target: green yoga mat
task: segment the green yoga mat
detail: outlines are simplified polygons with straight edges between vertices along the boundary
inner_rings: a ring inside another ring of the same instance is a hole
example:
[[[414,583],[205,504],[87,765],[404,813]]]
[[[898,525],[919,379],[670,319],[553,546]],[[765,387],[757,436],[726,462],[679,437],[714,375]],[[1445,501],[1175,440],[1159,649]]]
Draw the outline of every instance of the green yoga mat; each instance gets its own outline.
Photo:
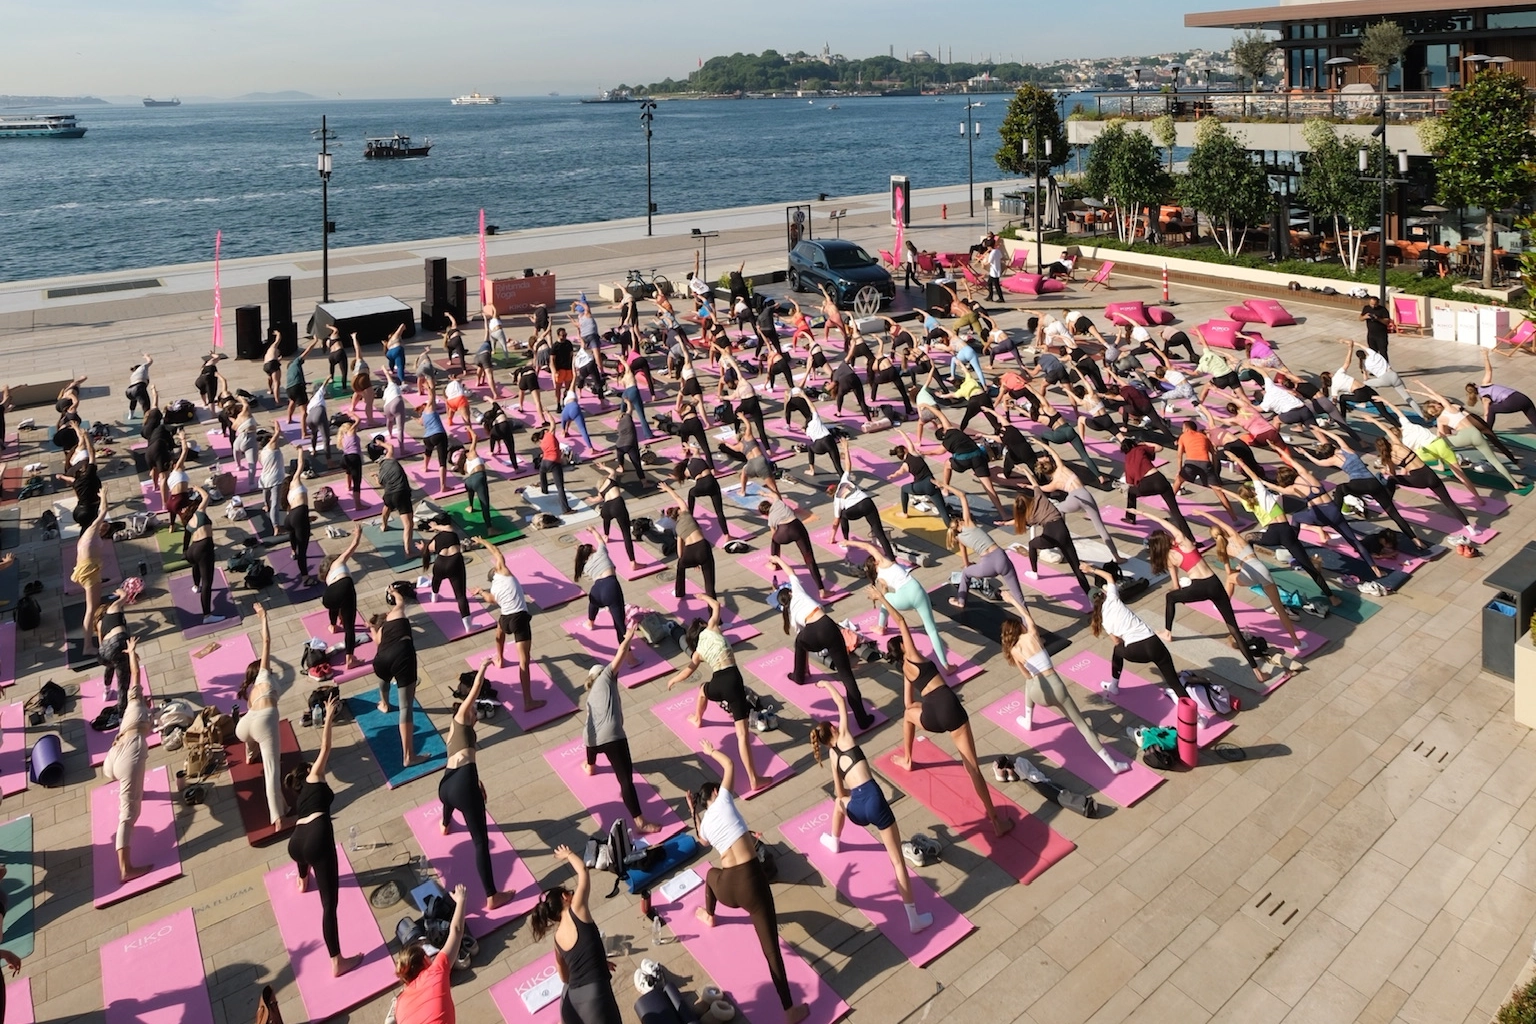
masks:
[[[1499,439],[1508,446],[1516,447],[1531,451],[1536,452],[1536,434],[1510,433],[1497,432]]]
[[[1333,607],[1330,613],[1355,624],[1362,623],[1381,610],[1381,606],[1363,598],[1356,591],[1339,586],[1334,587],[1334,594],[1342,599],[1340,605]],[[1272,569],[1272,575],[1278,586],[1300,593],[1304,599],[1313,599],[1326,602],[1321,590],[1309,576],[1300,571]],[[1308,617],[1303,616],[1304,623]]]
[[[1531,484],[1518,488],[1511,488],[1508,480],[1496,472],[1485,473],[1472,469],[1470,464],[1464,462],[1462,467],[1468,478],[1473,484],[1486,490],[1525,495],[1531,493],[1533,488]],[[1454,474],[1447,470],[1436,468],[1442,478],[1450,482],[1458,482]]]
[[[524,536],[523,530],[514,522],[499,511],[493,509],[488,529],[479,511],[470,512],[468,498],[443,506],[443,510],[449,515],[460,532],[470,536],[481,537],[495,544],[499,544],[519,539]]]
[[[398,728],[399,689],[391,684],[390,695],[391,711],[382,714],[377,708],[376,690],[368,694],[346,698],[346,705],[362,732],[378,766],[385,776],[388,788],[395,788],[413,780],[443,769],[446,764],[446,747],[442,738],[418,702],[413,702],[413,743],[419,756],[425,759],[408,768],[403,767]]]
[[[157,546],[161,552],[163,571],[168,574],[189,568],[189,564],[182,555],[183,531],[176,529],[157,529],[155,534]]]
[[[0,891],[4,894],[6,906],[3,922],[3,948],[24,959],[33,953],[35,943],[33,837],[33,818],[28,814],[0,826],[0,863],[6,868],[6,875],[0,882]]]

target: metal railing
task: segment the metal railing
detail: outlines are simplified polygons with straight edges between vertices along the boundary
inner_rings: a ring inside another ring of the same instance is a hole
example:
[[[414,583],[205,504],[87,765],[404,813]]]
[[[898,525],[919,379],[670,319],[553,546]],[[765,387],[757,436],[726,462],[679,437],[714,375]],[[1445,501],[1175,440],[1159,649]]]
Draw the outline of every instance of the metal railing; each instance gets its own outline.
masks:
[[[1145,119],[1171,114],[1177,119],[1193,120],[1214,115],[1223,120],[1270,120],[1300,122],[1315,118],[1338,120],[1366,119],[1375,116],[1380,94],[1372,92],[1321,92],[1249,93],[1196,91],[1177,93],[1147,92],[1095,93],[1096,111],[1101,118],[1120,116],[1135,119]],[[1446,113],[1452,93],[1436,91],[1432,92],[1388,92],[1386,110],[1390,121],[1411,122]]]

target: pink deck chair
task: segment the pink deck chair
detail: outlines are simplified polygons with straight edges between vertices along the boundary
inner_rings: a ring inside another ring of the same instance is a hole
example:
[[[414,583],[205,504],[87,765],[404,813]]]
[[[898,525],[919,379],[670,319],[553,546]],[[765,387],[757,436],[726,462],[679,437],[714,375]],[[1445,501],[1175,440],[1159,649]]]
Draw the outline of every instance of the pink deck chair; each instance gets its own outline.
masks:
[[[1114,267],[1114,261],[1105,261],[1086,283],[1086,288],[1090,289],[1100,286],[1113,290],[1113,286],[1108,282]]]
[[[1400,332],[1409,332],[1419,335],[1424,335],[1426,326],[1419,319],[1419,302],[1415,299],[1399,297],[1392,297],[1393,318]]]
[[[1509,345],[1510,349],[1504,354],[1510,357],[1530,344],[1532,354],[1536,354],[1536,321],[1526,320],[1508,335],[1497,338],[1497,343]]]

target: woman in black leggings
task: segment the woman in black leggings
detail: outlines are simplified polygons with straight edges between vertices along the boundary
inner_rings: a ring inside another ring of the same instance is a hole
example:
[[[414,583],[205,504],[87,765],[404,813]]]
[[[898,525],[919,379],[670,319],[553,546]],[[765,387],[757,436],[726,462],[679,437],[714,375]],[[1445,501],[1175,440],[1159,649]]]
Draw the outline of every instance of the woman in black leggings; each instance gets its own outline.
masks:
[[[756,855],[756,841],[738,812],[732,790],[735,771],[734,762],[705,739],[700,745],[703,752],[717,763],[722,776],[720,783],[705,782],[689,798],[694,826],[702,842],[716,850],[720,857],[720,866],[710,868],[706,875],[703,906],[697,910],[697,918],[708,927],[713,927],[718,904],[747,912],[754,926],[774,987],[783,1008],[785,1024],[796,1024],[809,1014],[809,1006],[793,1001],[779,940],[778,924],[771,883]]]
[[[839,532],[846,541],[849,535],[849,521],[860,517],[869,525],[870,535],[888,559],[895,559],[894,547],[886,531],[878,510],[870,495],[852,481],[851,469],[843,473],[833,492],[834,523],[832,536],[834,540]],[[851,459],[848,455],[848,442],[846,438],[842,443],[847,464],[851,465]]]
[[[369,622],[370,633],[376,646],[373,668],[379,683],[378,711],[384,715],[390,711],[389,697],[391,682],[395,685],[399,702],[398,727],[402,750],[402,767],[410,767],[418,763],[414,740],[414,696],[419,677],[418,663],[411,623],[406,613],[406,604],[416,596],[413,585],[406,581],[394,581],[386,590],[387,614],[373,616]]]
[[[285,790],[297,791],[295,806],[296,825],[288,843],[288,852],[295,864],[299,890],[307,892],[310,873],[314,875],[322,907],[321,930],[326,949],[331,958],[334,976],[341,976],[362,963],[362,953],[347,957],[341,955],[337,912],[339,892],[339,861],[336,851],[336,839],[330,814],[335,795],[326,781],[326,771],[332,748],[332,730],[339,708],[339,699],[333,696],[326,706],[320,748],[313,763],[290,771],[284,781]]]
[[[441,582],[448,581],[453,594],[465,633],[472,633],[472,617],[468,599],[467,572],[462,550],[462,541],[452,521],[444,514],[429,523],[430,540],[419,541],[418,546],[422,554],[421,568],[425,572],[430,561],[432,601],[439,601]]]
[[[1430,491],[1450,514],[1458,520],[1469,534],[1474,533],[1475,529],[1461,507],[1452,500],[1441,478],[1419,456],[1415,451],[1402,444],[1396,438],[1380,437],[1375,442],[1377,457],[1392,486],[1403,486]]]
[[[621,532],[621,539],[633,573],[639,570],[632,533],[632,524],[623,489],[618,482],[623,470],[622,463],[601,463],[598,468],[604,475],[598,486],[598,498],[600,506],[602,536],[607,540],[612,524],[617,523]]]
[[[694,618],[687,628],[688,647],[692,652],[689,663],[668,679],[667,690],[691,679],[702,666],[710,674],[697,693],[695,712],[687,718],[694,727],[702,727],[705,713],[711,702],[720,705],[731,717],[741,763],[747,774],[749,793],[762,788],[768,783],[758,773],[753,757],[751,734],[748,724],[752,709],[749,703],[744,679],[733,654],[730,640],[721,629],[721,603],[707,596],[702,599],[711,609],[709,620]]]
[[[713,470],[712,453],[704,422],[694,407],[690,405],[677,424],[677,435],[684,445],[686,451],[692,442],[692,446],[711,471]]]
[[[1157,450],[1151,445],[1126,439],[1121,442],[1121,450],[1125,457],[1125,481],[1127,485],[1127,501],[1124,520],[1130,525],[1136,522],[1137,498],[1155,496],[1161,500],[1179,532],[1190,537],[1192,532],[1179,507],[1173,486],[1163,473],[1153,467]]]
[[[301,579],[301,586],[315,586],[319,581],[310,573],[309,560],[309,549],[311,538],[311,526],[308,488],[304,481],[306,450],[300,447],[294,474],[290,477],[287,495],[288,508],[287,521],[290,549]]]
[[[203,625],[223,621],[224,616],[211,614],[212,595],[217,580],[215,564],[216,558],[212,522],[206,510],[209,500],[206,489],[194,485],[191,490],[197,500],[186,502],[181,509],[184,530],[183,555],[191,568],[194,590],[199,594]]]
[[[873,419],[874,415],[867,402],[863,386],[853,366],[848,362],[842,362],[833,370],[827,394],[835,401],[836,412],[841,416],[845,399],[851,395],[855,398],[862,413],[866,420]]]
[[[917,495],[929,498],[947,528],[952,520],[952,514],[930,468],[914,443],[902,430],[898,429],[897,433],[904,443],[891,449],[887,454],[900,460],[907,472],[912,478],[910,482],[902,484],[899,491],[901,515],[907,517],[910,496]]]
[[[915,415],[915,410],[903,382],[901,369],[887,356],[881,354],[875,358],[872,369],[869,374],[870,390],[869,398],[872,403],[878,403],[878,391],[880,386],[886,384],[894,385],[895,392],[901,400],[906,414],[910,417]]]
[[[1265,489],[1262,496],[1255,484],[1251,482],[1241,485],[1236,492],[1219,487],[1211,488],[1226,501],[1236,500],[1254,518],[1259,529],[1243,533],[1244,540],[1250,544],[1275,549],[1284,548],[1290,555],[1294,566],[1307,574],[1335,607],[1341,604],[1341,599],[1334,593],[1306,550],[1295,527],[1286,515],[1277,498]]]
[[[1170,521],[1147,511],[1146,516],[1164,528],[1152,533],[1148,540],[1149,561],[1155,572],[1166,573],[1181,585],[1165,593],[1165,624],[1161,635],[1165,643],[1172,643],[1172,627],[1178,604],[1211,601],[1225,624],[1233,644],[1243,656],[1261,689],[1265,680],[1256,660],[1244,641],[1230,598],[1223,582],[1206,563],[1194,538],[1178,530]]]
[[[356,523],[347,546],[339,555],[323,560],[320,567],[325,583],[325,590],[322,596],[322,605],[326,611],[331,633],[344,632],[345,668],[356,668],[361,664],[355,656],[357,644],[357,598],[356,587],[349,563],[356,552],[362,537],[362,523]]]
[[[785,573],[788,583],[777,591],[775,600],[781,612],[784,633],[789,636],[794,629],[794,667],[789,680],[798,685],[806,685],[810,654],[825,653],[827,661],[844,686],[848,703],[861,730],[870,728],[874,721],[861,695],[842,630],[819,603],[805,591],[792,569],[781,559],[770,555],[768,565]]]
[[[1043,548],[1054,548],[1061,552],[1085,594],[1089,592],[1090,586],[1084,574],[1080,559],[1062,513],[1058,507],[1048,499],[1037,484],[1031,484],[1027,492],[1023,491],[1015,498],[1013,513],[1016,534],[1025,535],[1032,526],[1036,532],[1027,543],[1030,568],[1024,575],[1031,580],[1039,579],[1038,566],[1039,551]]]
[[[690,511],[683,507],[682,499],[674,489],[664,481],[659,485],[678,505],[675,510],[677,557],[674,596],[680,600],[685,596],[687,569],[696,567],[700,569],[704,584],[704,592],[711,597],[716,597],[715,574],[715,564],[712,545],[703,533]]]
[[[574,891],[566,890],[563,886],[545,889],[530,915],[531,931],[537,942],[553,929],[557,973],[564,985],[559,1011],[561,1024],[622,1024],[624,1019],[613,992],[611,977],[612,965],[607,957],[603,936],[592,918],[588,903],[591,887],[589,872],[581,856],[562,843],[553,852],[572,867],[576,876]]]
[[[1100,682],[1101,689],[1111,696],[1118,693],[1124,664],[1153,664],[1163,681],[1165,690],[1173,699],[1188,696],[1166,645],[1144,621],[1120,600],[1116,577],[1091,565],[1087,570],[1102,581],[1088,592],[1092,603],[1091,632],[1096,637],[1108,634],[1115,642],[1111,663],[1111,677]]]
[[[692,449],[685,445],[684,458],[673,466],[672,475],[674,483],[680,485],[686,480],[692,480],[686,499],[686,508],[691,516],[694,510],[696,500],[701,497],[709,498],[718,524],[726,538],[731,535],[723,504],[723,495],[712,466],[703,459],[698,457]]]
[[[598,755],[605,757],[615,777],[624,807],[634,821],[636,832],[649,835],[660,830],[660,825],[644,819],[636,788],[632,756],[624,726],[618,674],[626,661],[638,627],[632,623],[627,629],[613,658],[608,663],[592,665],[585,681],[587,719],[584,732],[585,750],[584,770],[589,776],[595,773]]]
[[[765,517],[771,532],[770,549],[772,556],[778,556],[784,544],[793,544],[798,548],[803,562],[814,580],[821,596],[825,599],[828,595],[807,528],[792,508],[780,498],[760,502],[758,512]]]
[[[455,812],[462,814],[471,836],[477,873],[486,894],[485,910],[490,911],[503,906],[513,898],[513,893],[499,891],[493,874],[489,845],[484,786],[480,779],[476,760],[477,746],[475,727],[477,720],[476,703],[484,683],[486,671],[495,659],[488,657],[482,661],[471,688],[451,720],[448,736],[446,769],[438,788],[442,817],[441,829],[444,835],[450,833]]]

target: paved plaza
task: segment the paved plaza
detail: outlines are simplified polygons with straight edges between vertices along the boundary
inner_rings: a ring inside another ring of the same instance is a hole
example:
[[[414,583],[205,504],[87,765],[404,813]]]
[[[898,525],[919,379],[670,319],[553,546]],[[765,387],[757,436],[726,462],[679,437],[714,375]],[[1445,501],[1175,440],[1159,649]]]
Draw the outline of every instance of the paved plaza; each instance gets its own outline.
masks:
[[[780,932],[850,1007],[853,1021],[1092,1022],[1487,1022],[1526,963],[1536,928],[1536,738],[1512,719],[1512,684],[1480,670],[1481,578],[1536,535],[1528,498],[1514,496],[1482,558],[1440,557],[1363,622],[1303,620],[1329,644],[1284,685],[1244,708],[1225,740],[1247,755],[1230,763],[1208,751],[1197,770],[1172,773],[1142,801],[1090,821],[1045,802],[1024,782],[996,786],[1077,847],[1026,886],[959,841],[920,873],[976,930],[922,969],[912,964],[783,839],[778,826],[831,795],[831,774],[811,759],[806,716],[791,706],[765,739],[796,774],[741,807],[749,824],[778,846]],[[103,1020],[99,947],[184,908],[192,907],[216,1024],[251,1021],[259,987],[274,984],[288,1022],[306,1019],[262,876],[289,863],[283,843],[249,848],[224,773],[206,804],[174,810],[183,876],[104,910],[93,908],[89,796],[103,781],[84,753],[87,727],[75,704],[58,725],[66,753],[66,785],[5,797],[0,819],[33,816],[36,948],[23,964],[39,1022]],[[127,370],[148,351],[162,398],[188,394],[211,332],[208,267],[102,275],[100,282],[160,276],[161,288],[47,301],[42,284],[0,285],[2,379],[13,384],[89,374],[82,411],[88,421],[123,424]],[[492,275],[554,270],[562,303],[636,268],[658,267],[678,283],[694,258],[689,226],[721,231],[709,244],[710,278],[744,261],[748,273],[783,269],[784,210],[768,207],[659,220],[654,239],[635,221],[499,235],[490,240]],[[544,751],[580,737],[580,713],[524,733],[502,716],[481,728],[479,763],[489,810],[536,879],[568,879],[552,848],[585,840],[592,820],[544,760]],[[436,799],[437,774],[388,790],[356,724],[341,722],[331,763],[337,835],[360,830],[352,863],[366,892],[390,880],[415,885],[419,850],[403,814]],[[30,527],[51,498],[22,500],[21,573],[44,582],[42,627],[19,635],[12,695],[28,696],[47,678],[89,692],[101,677],[64,666],[59,545]],[[474,238],[333,252],[330,290],[337,299],[389,294],[420,305],[423,256],[449,255],[451,273],[476,278]],[[156,697],[196,696],[188,642],[177,630],[153,538],[120,544],[119,564],[150,563],[145,595],[129,618],[151,637],[140,645]],[[658,960],[693,994],[713,982],[680,943],[656,944],[633,896],[592,903],[616,959],[615,989],[628,1021],[636,994],[630,978],[643,957]],[[624,694],[636,764],[677,812],[709,768],[646,709],[666,696],[659,679]],[[454,976],[460,1022],[501,1021],[488,989],[550,952],[521,918],[482,938],[473,969]],[[940,616],[953,648],[986,669],[961,687],[984,763],[1021,745],[980,711],[1022,685],[993,644]],[[319,293],[319,253],[225,264],[225,335],[233,352],[232,307],[265,300],[266,277],[291,273],[300,326]],[[1305,323],[1273,331],[1290,366],[1314,372],[1338,366],[1338,337],[1364,338],[1353,309],[1289,303]],[[445,734],[459,674],[492,634],[447,643],[430,628],[417,631],[423,677],[417,698]],[[1476,349],[1395,335],[1393,365],[1455,398],[1483,373]],[[916,193],[912,237],[923,249],[964,249],[983,229],[958,189]],[[740,663],[791,644],[765,603],[765,582],[721,553],[720,584],[729,605],[763,631],[737,649]],[[562,626],[584,606],[576,603],[534,616],[534,657],[574,699],[593,660]],[[1160,298],[1156,283],[1116,276],[1114,292],[1085,293],[1081,282],[1052,302],[1012,303],[999,322],[1021,330],[1028,308],[1078,308],[1098,318],[1105,301]],[[318,602],[297,605],[268,587],[276,656],[292,668]],[[883,196],[852,200],[840,233],[873,248],[891,248]],[[142,507],[128,447],[137,427],[113,439],[106,498],[124,512]],[[1078,651],[1110,652],[1081,615],[1034,599],[1036,617]],[[798,456],[786,462],[786,494],[813,511],[812,531],[831,528],[830,500]],[[1242,294],[1175,287],[1176,315],[1186,328],[1217,314]],[[362,613],[380,611],[391,572],[365,539],[358,564]],[[953,833],[890,777],[884,780],[903,832]],[[505,551],[536,550],[568,575],[575,543],[570,528],[530,533]],[[1089,720],[1128,755],[1128,712],[1076,689]],[[860,672],[864,691],[894,718],[900,709],[900,675],[880,664]],[[1536,395],[1536,358],[1495,359],[1500,382]],[[298,725],[305,683],[295,681],[282,707],[309,756],[319,732]],[[42,430],[31,430],[14,462],[58,461]],[[335,1019],[378,1023],[391,1002],[389,990]],[[529,509],[512,482],[493,483],[495,503],[516,519]],[[863,741],[872,761],[899,743],[900,726],[888,723]],[[259,364],[230,361],[231,385],[262,391]],[[1213,620],[1184,609],[1175,633],[1215,635]],[[255,634],[249,591],[235,591],[246,620],[211,639]],[[767,546],[761,518],[731,509],[754,548]],[[585,466],[571,473],[571,492],[590,498],[598,473]],[[634,515],[654,515],[667,499],[654,490],[629,503]],[[669,574],[625,585],[631,604],[672,579]],[[1149,621],[1161,620],[1163,587],[1135,603]],[[945,582],[957,559],[917,571],[929,588]],[[888,432],[853,441],[882,455],[894,441]],[[183,755],[154,749],[149,765],[180,769]],[[895,483],[871,481],[881,508],[895,503]],[[1171,645],[1181,668],[1198,666],[1185,639]],[[406,907],[375,911],[386,937]],[[836,608],[839,616],[868,608],[857,592]],[[345,695],[372,691],[372,675],[342,686]],[[245,526],[215,519],[226,541]],[[1084,783],[1046,766],[1069,789]],[[333,554],[346,542],[315,535]]]

